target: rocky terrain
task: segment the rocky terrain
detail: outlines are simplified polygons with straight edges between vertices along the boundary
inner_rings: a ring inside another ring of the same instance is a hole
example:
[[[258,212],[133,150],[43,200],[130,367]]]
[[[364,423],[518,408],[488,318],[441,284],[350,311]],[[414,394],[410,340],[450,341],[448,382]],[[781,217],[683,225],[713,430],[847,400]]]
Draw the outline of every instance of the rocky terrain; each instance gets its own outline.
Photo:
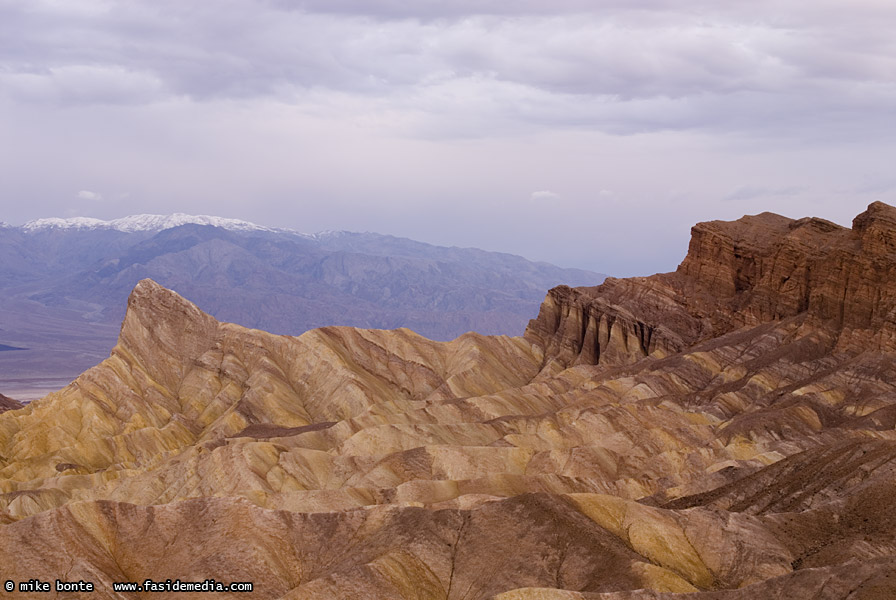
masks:
[[[138,281],[148,277],[194,301],[218,319],[292,336],[326,324],[391,329],[405,326],[433,339],[450,340],[472,329],[481,333],[520,335],[549,287],[562,283],[598,284],[604,275],[529,261],[517,256],[473,249],[438,247],[406,239],[370,233],[328,232],[311,235],[229,219],[178,214],[169,216],[140,215],[109,221],[82,218],[37,220],[20,227],[0,226],[0,391],[17,398],[30,388],[58,389],[60,377],[66,382],[104,359],[115,342],[128,296]],[[1,352],[13,346],[17,351]]]
[[[23,407],[23,405],[17,401],[10,398],[1,394],[0,395],[0,413],[9,410],[18,409]]]
[[[0,559],[4,580],[92,581],[97,591],[65,597],[140,598],[155,594],[112,591],[112,582],[155,580],[253,582],[256,598],[332,598],[558,600],[888,599],[896,592],[896,208],[875,202],[847,228],[815,218],[792,220],[769,213],[694,226],[689,252],[675,273],[552,289],[522,338],[467,333],[450,342],[433,342],[411,331],[324,327],[290,338],[220,322],[184,298],[148,279],[134,287],[113,355],[58,392],[0,416]]]

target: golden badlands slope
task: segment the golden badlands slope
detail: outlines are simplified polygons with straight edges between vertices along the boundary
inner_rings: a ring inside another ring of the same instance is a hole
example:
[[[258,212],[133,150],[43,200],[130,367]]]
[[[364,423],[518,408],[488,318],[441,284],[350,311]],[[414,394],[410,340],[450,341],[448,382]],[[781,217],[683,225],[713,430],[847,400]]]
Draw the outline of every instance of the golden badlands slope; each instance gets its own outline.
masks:
[[[407,330],[386,331],[323,327],[293,339],[218,322],[174,293],[146,279],[132,293],[118,343],[108,359],[57,393],[0,417],[0,580],[93,581],[97,590],[82,597],[161,597],[150,593],[114,593],[111,582],[176,579],[254,582],[254,598],[536,599],[775,598],[896,598],[896,209],[876,202],[847,229],[819,219],[793,220],[770,214],[694,226],[689,253],[675,273],[606,282],[597,288],[554,288],[522,339],[468,334],[448,343],[431,342]]]

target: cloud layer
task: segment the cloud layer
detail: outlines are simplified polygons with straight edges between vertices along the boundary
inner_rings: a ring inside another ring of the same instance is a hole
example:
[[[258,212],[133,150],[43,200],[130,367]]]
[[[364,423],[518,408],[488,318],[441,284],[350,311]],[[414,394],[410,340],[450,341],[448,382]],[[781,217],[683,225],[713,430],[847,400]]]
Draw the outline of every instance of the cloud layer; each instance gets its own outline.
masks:
[[[345,227],[394,225],[396,233],[432,235],[425,218],[469,202],[481,218],[525,222],[526,216],[507,217],[504,204],[534,196],[531,190],[552,189],[557,209],[609,211],[622,218],[640,204],[676,205],[680,218],[724,216],[777,202],[804,212],[818,202],[837,204],[851,193],[850,212],[874,194],[887,201],[893,189],[870,189],[887,174],[879,154],[892,152],[896,127],[896,42],[885,23],[896,22],[896,4],[879,0],[727,3],[698,0],[518,1],[276,0],[130,0],[0,1],[0,106],[7,115],[9,195],[43,200],[28,205],[58,215],[86,207],[61,203],[86,188],[103,197],[129,196],[137,209],[154,202],[187,212],[214,212],[211,197],[234,216],[259,220],[280,213],[330,227],[352,207]],[[507,227],[493,221],[478,236],[463,230],[436,241],[482,244],[482,237]],[[44,170],[53,170],[61,188],[40,180]],[[729,201],[715,213],[705,210],[711,199]],[[48,215],[21,212],[6,221]],[[324,208],[335,204],[344,208],[330,217]],[[508,234],[503,248],[519,251]],[[837,178],[826,170],[835,164],[843,172]],[[613,203],[599,191],[613,188]],[[289,206],[302,197],[302,209]]]
[[[561,2],[548,11],[543,2],[421,2],[410,12],[404,2],[271,2],[236,0],[220,3],[171,1],[143,2],[76,1],[64,3],[38,0],[30,3],[7,2],[0,6],[3,93],[16,100],[60,104],[149,104],[185,98],[195,100],[265,98],[290,103],[327,106],[327,95],[349,95],[363,105],[354,109],[372,114],[396,110],[419,119],[450,119],[454,135],[483,135],[482,121],[517,127],[587,127],[618,134],[673,129],[800,131],[827,125],[839,136],[868,135],[880,130],[866,126],[874,117],[893,118],[896,104],[896,41],[875,22],[896,19],[896,4],[882,2],[750,3],[749,9],[711,3],[629,2]]]

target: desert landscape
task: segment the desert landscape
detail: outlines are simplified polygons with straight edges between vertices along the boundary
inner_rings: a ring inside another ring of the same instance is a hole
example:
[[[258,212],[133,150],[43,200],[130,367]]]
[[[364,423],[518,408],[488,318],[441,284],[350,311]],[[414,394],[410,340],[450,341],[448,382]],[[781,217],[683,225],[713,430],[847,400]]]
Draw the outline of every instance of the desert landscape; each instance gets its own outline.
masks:
[[[16,228],[0,223],[0,392],[21,400],[32,400],[67,385],[79,374],[103,360],[115,344],[130,293],[138,281],[149,278],[193,300],[218,319],[279,334],[297,335],[316,327],[335,325],[390,329],[408,327],[432,339],[450,340],[465,332],[518,335],[539,306],[545,290],[558,284],[596,285],[605,279],[602,274],[529,261],[514,255],[467,248],[441,247],[392,236],[340,231],[311,234],[260,226],[246,221],[201,215],[143,215],[107,221],[83,218],[34,220]]]
[[[34,593],[33,597],[136,598],[160,597],[145,581],[252,582],[252,594],[229,591],[218,597],[440,600],[888,599],[896,592],[896,209],[876,201],[847,228],[819,218],[790,219],[771,213],[694,225],[687,255],[674,273],[607,281],[593,288],[553,287],[521,338],[467,333],[450,342],[433,342],[411,331],[324,327],[291,338],[220,322],[188,300],[147,278],[131,292],[117,345],[108,358],[64,388],[21,408],[4,398],[0,418],[0,579],[16,582],[90,582],[94,591]],[[137,582],[145,588],[115,592],[115,583]],[[196,592],[171,594],[180,598],[210,597]]]

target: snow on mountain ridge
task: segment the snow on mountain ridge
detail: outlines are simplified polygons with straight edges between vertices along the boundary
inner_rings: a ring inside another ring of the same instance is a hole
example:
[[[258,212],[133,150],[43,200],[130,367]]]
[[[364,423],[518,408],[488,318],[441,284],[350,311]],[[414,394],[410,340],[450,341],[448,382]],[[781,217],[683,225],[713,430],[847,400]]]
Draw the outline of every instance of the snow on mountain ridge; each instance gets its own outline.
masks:
[[[169,215],[142,214],[124,217],[108,221],[88,217],[62,218],[48,218],[32,220],[23,225],[22,229],[29,233],[53,229],[110,229],[126,232],[151,231],[160,231],[187,224],[209,225],[235,231],[261,231],[287,233],[306,235],[293,230],[267,227],[241,220],[205,215],[189,215],[182,213],[176,213]]]
[[[77,229],[100,228],[104,225],[108,225],[110,223],[101,220],[87,217],[78,217],[69,219],[55,218],[49,218],[33,220],[26,223],[21,227],[26,231],[31,232],[41,230],[57,228],[64,229]]]

